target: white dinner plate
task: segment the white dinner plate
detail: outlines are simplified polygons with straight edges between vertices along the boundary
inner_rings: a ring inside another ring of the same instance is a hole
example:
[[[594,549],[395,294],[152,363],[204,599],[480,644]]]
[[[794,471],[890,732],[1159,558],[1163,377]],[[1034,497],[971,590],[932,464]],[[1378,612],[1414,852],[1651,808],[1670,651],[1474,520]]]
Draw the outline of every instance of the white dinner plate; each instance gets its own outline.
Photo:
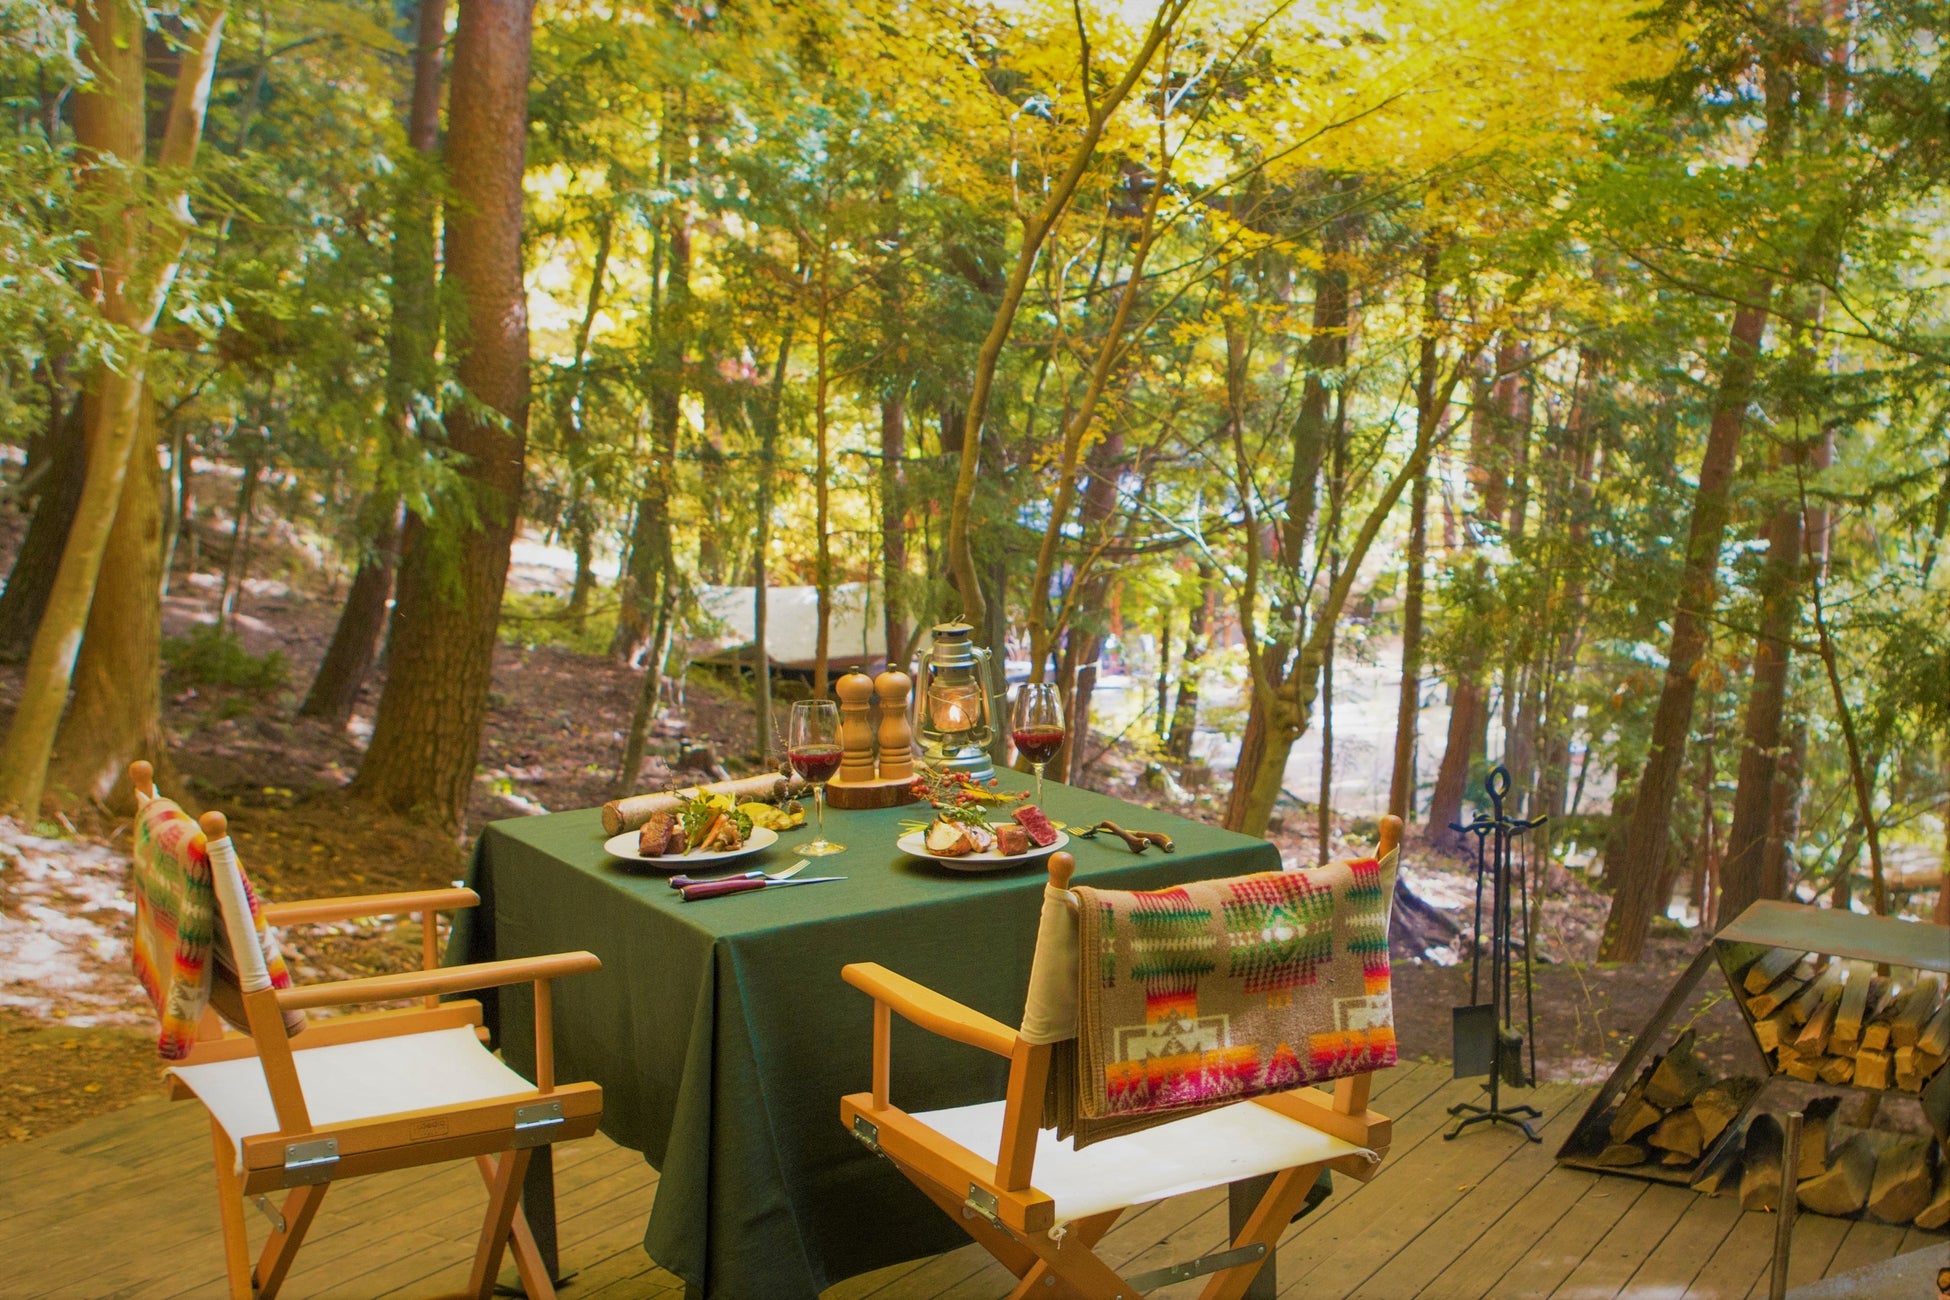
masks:
[[[1052,853],[1063,848],[1069,841],[1069,837],[1060,831],[1052,844],[1042,847],[1033,847],[1023,854],[1004,855],[991,851],[955,856],[945,856],[931,852],[925,846],[925,831],[914,831],[901,836],[897,842],[897,847],[907,853],[935,861],[953,870],[968,872],[1000,871]]]
[[[704,867],[750,855],[771,846],[779,839],[776,831],[763,827],[754,827],[742,846],[736,849],[670,855],[644,856],[637,851],[640,835],[638,831],[629,831],[611,838],[604,843],[605,851],[618,858],[665,870],[681,870]]]

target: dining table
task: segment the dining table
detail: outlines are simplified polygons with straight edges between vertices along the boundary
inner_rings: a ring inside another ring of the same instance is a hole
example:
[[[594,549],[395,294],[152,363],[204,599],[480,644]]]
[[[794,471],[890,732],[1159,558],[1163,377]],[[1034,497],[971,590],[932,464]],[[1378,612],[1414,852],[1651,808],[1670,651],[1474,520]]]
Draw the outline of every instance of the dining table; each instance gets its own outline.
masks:
[[[552,1000],[557,1078],[596,1081],[604,1089],[603,1133],[646,1158],[659,1174],[643,1240],[647,1254],[699,1297],[810,1298],[847,1277],[964,1245],[959,1226],[840,1125],[840,1097],[869,1088],[872,1002],[841,980],[844,964],[873,961],[1011,1025],[1020,1021],[1046,880],[1046,855],[996,871],[968,872],[898,850],[903,824],[932,816],[925,804],[825,814],[825,837],[846,846],[799,873],[845,879],[683,902],[663,871],[608,855],[599,808],[494,821],[478,838],[467,877],[481,904],[456,918],[446,960],[463,963],[579,949],[597,954],[602,970],[555,983]],[[1049,782],[1039,807],[1068,827],[1078,882],[1104,888],[1145,889],[1281,867],[1272,844],[1081,788]],[[959,1106],[1002,1097],[1008,1062],[897,1022],[893,1043],[892,1094],[911,1111]],[[483,998],[487,1024],[510,1067],[533,1076],[533,990],[523,984]],[[1104,820],[1170,835],[1176,851],[1135,853],[1117,837],[1079,838],[1078,831]],[[525,1200],[537,1236],[553,1243],[552,1184],[546,1159],[536,1161]],[[775,870],[796,862],[795,847],[815,836],[810,820],[736,867]],[[996,777],[1003,791],[1023,791],[1028,779],[1008,770]]]

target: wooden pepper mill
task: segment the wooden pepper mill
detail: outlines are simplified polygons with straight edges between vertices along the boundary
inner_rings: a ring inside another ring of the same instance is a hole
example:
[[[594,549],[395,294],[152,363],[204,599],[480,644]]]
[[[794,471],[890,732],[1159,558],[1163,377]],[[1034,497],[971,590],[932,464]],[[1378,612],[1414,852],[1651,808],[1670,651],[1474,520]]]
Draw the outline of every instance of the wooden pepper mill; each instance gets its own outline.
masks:
[[[873,679],[873,688],[879,698],[880,718],[878,734],[879,776],[887,780],[910,780],[914,773],[912,727],[908,717],[912,686],[911,678],[903,672],[888,670]]]
[[[839,703],[842,758],[836,780],[846,783],[865,783],[875,780],[875,737],[870,715],[875,685],[866,675],[852,671],[839,677],[834,688]]]

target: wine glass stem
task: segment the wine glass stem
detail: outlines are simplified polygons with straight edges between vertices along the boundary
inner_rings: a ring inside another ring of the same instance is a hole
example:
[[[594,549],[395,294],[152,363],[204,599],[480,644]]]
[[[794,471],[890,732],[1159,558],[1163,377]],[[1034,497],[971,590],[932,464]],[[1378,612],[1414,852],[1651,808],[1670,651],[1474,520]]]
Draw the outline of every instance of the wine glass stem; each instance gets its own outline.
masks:
[[[1046,763],[1036,763],[1034,767],[1036,779],[1036,799],[1039,806],[1043,800],[1043,780]]]
[[[815,787],[817,841],[824,843],[823,817],[824,807],[823,793],[824,789],[824,782]]]

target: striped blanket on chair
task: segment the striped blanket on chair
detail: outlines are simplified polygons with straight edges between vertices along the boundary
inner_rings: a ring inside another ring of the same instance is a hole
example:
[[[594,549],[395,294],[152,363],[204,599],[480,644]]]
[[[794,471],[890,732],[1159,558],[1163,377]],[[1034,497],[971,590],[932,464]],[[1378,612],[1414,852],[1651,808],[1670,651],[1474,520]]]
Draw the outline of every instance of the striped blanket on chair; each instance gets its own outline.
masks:
[[[171,800],[149,799],[136,818],[132,891],[137,905],[133,955],[135,974],[161,1019],[157,1053],[165,1060],[180,1060],[189,1053],[206,1007],[213,1004],[225,1019],[242,1028],[242,999],[221,924],[204,834],[194,820]],[[243,884],[273,987],[290,988],[292,983],[275,933],[265,922],[247,877]],[[296,1035],[306,1024],[302,1010],[284,1013],[286,1033]]]

